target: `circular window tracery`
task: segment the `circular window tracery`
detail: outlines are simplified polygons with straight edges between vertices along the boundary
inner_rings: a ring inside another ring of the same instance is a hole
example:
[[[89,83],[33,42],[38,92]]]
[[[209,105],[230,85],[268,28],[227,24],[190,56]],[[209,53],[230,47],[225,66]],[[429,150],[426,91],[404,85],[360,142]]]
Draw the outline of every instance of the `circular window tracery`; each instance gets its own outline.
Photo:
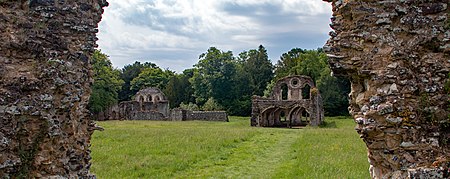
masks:
[[[296,88],[300,86],[300,80],[298,78],[294,78],[290,80],[290,83],[292,87]]]

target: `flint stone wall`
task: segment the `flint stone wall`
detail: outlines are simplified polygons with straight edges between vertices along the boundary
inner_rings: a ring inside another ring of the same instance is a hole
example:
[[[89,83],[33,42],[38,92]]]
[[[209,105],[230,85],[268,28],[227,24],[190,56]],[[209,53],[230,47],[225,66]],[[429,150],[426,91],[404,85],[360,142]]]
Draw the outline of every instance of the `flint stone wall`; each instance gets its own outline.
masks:
[[[119,108],[119,120],[145,120],[168,121],[189,121],[193,120],[212,121],[216,121],[227,122],[229,121],[227,113],[224,111],[194,111],[178,109],[169,110],[166,115],[158,111],[143,111],[137,110],[141,107],[141,103],[136,101],[131,101],[125,102],[120,103]]]
[[[329,55],[329,62],[334,74],[348,77],[352,84],[350,111],[358,125],[356,129],[368,147],[368,156],[370,164],[370,173],[373,178],[449,178],[450,148],[449,95],[443,86],[448,80],[450,61],[450,31],[449,0],[325,0],[332,3],[333,7],[332,27],[334,31],[329,33],[331,37],[324,49]]]
[[[82,0],[74,1],[52,0],[1,0],[0,5],[0,178],[90,178],[95,176],[89,173],[90,165],[90,136],[96,128],[95,124],[89,119],[86,107],[90,94],[90,86],[92,82],[92,75],[90,57],[96,46],[96,39],[97,25],[101,18],[103,8],[109,4],[103,0]]]
[[[224,111],[197,111],[181,110],[182,112],[186,114],[183,114],[181,120],[183,121],[190,121],[194,120],[207,121],[214,121],[225,122],[229,122],[228,116],[226,112]],[[171,112],[173,113],[176,111],[175,110]],[[181,119],[172,119],[175,120],[179,120]]]

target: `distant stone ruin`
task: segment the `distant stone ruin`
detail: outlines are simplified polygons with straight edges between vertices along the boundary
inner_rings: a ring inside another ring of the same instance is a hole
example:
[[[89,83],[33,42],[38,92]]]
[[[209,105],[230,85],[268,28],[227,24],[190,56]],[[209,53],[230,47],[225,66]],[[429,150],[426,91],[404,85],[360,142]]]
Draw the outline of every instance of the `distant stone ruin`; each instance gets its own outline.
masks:
[[[126,101],[119,103],[119,105],[111,107],[104,112],[100,113],[100,115],[96,115],[96,118],[100,120],[144,120],[175,121],[202,120],[205,121],[221,121],[228,122],[228,114],[224,111],[192,111],[188,110],[176,109],[170,110],[169,106],[169,102],[167,98],[161,90],[153,87],[149,87],[141,90],[137,92],[135,96],[133,101]]]
[[[166,97],[160,89],[156,88],[146,88],[137,92],[133,101],[127,101],[119,103],[119,118],[127,120],[164,120],[168,118],[170,114],[169,102]]]
[[[358,124],[357,131],[368,147],[368,156],[370,164],[370,173],[373,178],[450,178],[450,147],[449,94],[444,87],[445,83],[449,81],[450,53],[450,2],[446,0],[385,0],[381,1],[365,0],[326,0],[332,2],[333,8],[332,27],[335,31],[330,33],[331,37],[324,49],[328,54],[330,65],[335,75],[345,76],[351,80],[352,85],[350,111]]]
[[[90,143],[91,135],[96,128],[94,121],[90,119],[86,108],[90,94],[90,86],[92,82],[92,75],[90,57],[96,46],[96,39],[97,26],[103,12],[103,8],[109,4],[103,0],[88,0],[66,1],[44,0],[0,0],[0,178],[91,178],[96,177],[89,173],[90,165]]]
[[[309,125],[314,126],[320,125],[324,120],[324,114],[321,96],[320,95],[311,78],[306,76],[288,76],[277,81],[273,89],[272,95],[268,98],[253,96],[252,101],[252,109],[251,126],[266,127],[288,127]]]

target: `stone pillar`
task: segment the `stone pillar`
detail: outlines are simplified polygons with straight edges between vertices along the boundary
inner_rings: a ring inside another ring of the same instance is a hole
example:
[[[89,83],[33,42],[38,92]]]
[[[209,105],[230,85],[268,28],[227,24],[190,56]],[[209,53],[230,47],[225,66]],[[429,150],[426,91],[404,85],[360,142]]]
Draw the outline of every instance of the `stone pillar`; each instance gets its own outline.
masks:
[[[94,123],[90,118],[86,108],[90,94],[90,86],[92,82],[92,75],[90,57],[96,46],[97,25],[101,19],[103,8],[109,4],[104,0],[79,0],[75,1],[53,0],[0,0],[0,178],[90,178],[95,176],[89,173],[90,163],[90,152],[89,148],[91,135],[96,128]]]
[[[357,131],[368,147],[368,154],[370,165],[370,173],[373,178],[449,178],[450,150],[449,94],[444,85],[449,82],[450,52],[450,31],[449,0],[443,0],[340,0],[326,0],[332,2],[333,8],[332,27],[334,31],[329,33],[331,37],[324,48],[329,55],[329,63],[335,75],[347,76],[351,81],[352,85],[350,111],[358,124]]]

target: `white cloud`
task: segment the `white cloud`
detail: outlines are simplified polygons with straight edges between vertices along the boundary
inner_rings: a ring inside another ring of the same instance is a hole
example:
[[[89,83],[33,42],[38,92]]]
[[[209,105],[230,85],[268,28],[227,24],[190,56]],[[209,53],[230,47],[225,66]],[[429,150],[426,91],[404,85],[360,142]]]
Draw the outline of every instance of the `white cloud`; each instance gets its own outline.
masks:
[[[197,0],[109,0],[110,6],[105,9],[103,20],[100,24],[99,39],[98,43],[103,52],[109,55],[114,65],[120,67],[132,63],[136,60],[149,60],[164,68],[169,68],[178,72],[190,67],[198,61],[198,55],[204,52],[211,46],[215,46],[225,51],[230,50],[237,54],[244,50],[256,48],[261,44],[265,45],[274,62],[283,53],[294,47],[307,48],[316,48],[321,46],[327,38],[328,26],[331,9],[330,5],[321,1],[301,0],[281,0],[277,1],[269,0],[217,0],[213,1]]]

